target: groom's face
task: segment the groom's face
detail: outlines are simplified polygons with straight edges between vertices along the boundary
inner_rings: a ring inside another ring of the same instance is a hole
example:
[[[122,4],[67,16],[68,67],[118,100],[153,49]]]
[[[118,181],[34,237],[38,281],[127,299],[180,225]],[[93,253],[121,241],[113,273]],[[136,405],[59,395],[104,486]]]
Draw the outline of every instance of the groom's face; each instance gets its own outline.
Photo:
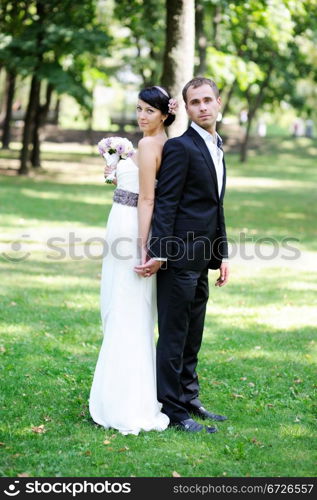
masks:
[[[196,88],[190,86],[187,91],[187,101],[186,108],[189,118],[198,125],[207,130],[215,128],[217,118],[221,105],[221,98],[216,96],[213,90],[207,83]]]

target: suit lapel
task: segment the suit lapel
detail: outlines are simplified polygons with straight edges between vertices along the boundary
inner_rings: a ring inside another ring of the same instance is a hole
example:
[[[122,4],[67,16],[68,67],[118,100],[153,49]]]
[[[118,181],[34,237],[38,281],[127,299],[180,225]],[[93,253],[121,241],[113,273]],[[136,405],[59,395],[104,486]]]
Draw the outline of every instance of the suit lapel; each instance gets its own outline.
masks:
[[[207,147],[205,142],[199,134],[191,127],[189,127],[187,131],[187,134],[191,136],[194,142],[199,149],[202,155],[206,162],[210,172],[215,184],[216,192],[219,199],[218,187],[218,184],[215,166],[210,153]]]

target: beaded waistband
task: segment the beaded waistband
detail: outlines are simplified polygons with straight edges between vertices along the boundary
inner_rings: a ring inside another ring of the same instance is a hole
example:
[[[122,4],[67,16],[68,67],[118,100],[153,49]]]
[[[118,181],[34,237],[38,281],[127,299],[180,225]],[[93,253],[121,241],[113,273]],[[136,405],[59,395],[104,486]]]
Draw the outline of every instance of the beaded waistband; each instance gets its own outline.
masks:
[[[132,192],[117,188],[114,192],[113,199],[114,202],[124,205],[133,207],[137,207],[138,199],[138,194]]]

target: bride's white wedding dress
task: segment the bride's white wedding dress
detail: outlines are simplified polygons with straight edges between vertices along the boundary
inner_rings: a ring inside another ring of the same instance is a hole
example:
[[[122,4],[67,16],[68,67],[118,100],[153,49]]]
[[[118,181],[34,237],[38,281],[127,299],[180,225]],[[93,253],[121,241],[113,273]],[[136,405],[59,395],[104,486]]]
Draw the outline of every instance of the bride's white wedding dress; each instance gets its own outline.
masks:
[[[89,399],[89,410],[94,421],[106,428],[114,428],[125,434],[137,434],[142,430],[147,431],[154,430],[163,431],[168,426],[169,418],[161,412],[161,405],[156,398],[156,378],[154,332],[154,327],[156,316],[156,275],[146,279],[137,275],[133,269],[140,261],[137,242],[138,234],[137,207],[114,202],[107,223],[105,252],[102,269],[100,301],[103,332],[103,340],[95,371]],[[138,167],[131,158],[119,162],[117,168],[117,189],[135,193],[139,193]]]

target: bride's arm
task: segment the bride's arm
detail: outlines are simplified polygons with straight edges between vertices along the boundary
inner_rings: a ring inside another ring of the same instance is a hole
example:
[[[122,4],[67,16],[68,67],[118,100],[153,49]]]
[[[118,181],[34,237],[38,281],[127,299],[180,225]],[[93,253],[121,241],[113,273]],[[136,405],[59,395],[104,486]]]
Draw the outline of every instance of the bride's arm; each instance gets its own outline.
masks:
[[[150,230],[154,206],[155,192],[155,184],[156,174],[160,159],[160,153],[159,148],[155,140],[150,137],[145,137],[140,140],[138,147],[139,184],[138,213],[138,229],[139,243],[141,250],[141,256],[142,264],[145,263],[146,257],[146,247]]]

